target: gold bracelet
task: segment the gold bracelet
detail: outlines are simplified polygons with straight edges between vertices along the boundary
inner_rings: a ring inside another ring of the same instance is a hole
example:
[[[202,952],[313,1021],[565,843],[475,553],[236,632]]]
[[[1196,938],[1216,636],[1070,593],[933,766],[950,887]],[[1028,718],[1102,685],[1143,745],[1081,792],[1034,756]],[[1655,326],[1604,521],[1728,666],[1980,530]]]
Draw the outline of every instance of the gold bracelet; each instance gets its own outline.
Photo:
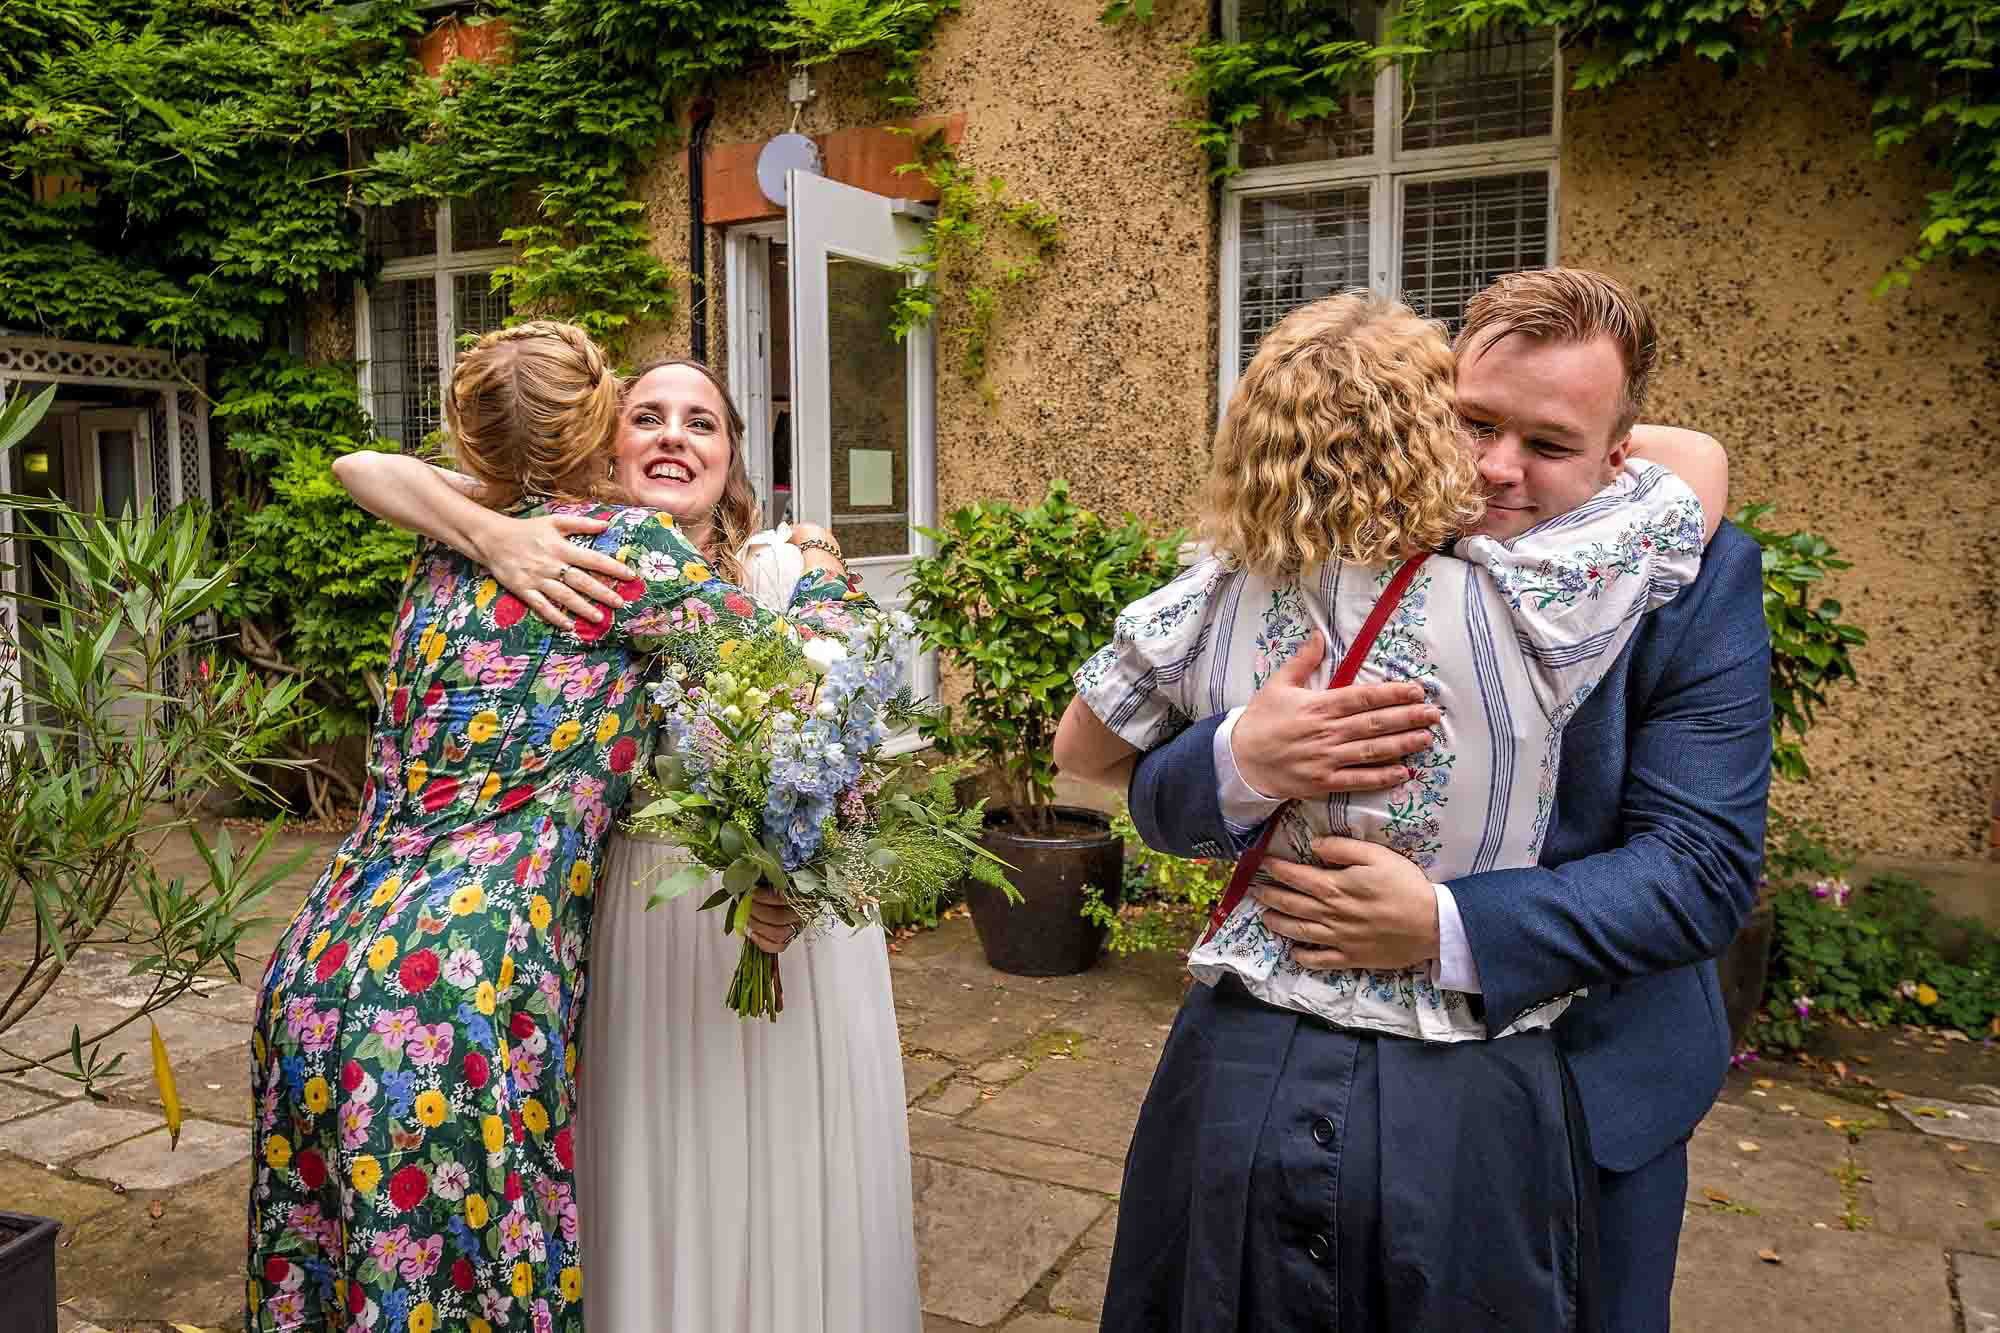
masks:
[[[824,551],[838,561],[845,562],[840,546],[835,542],[821,537],[811,537],[796,543],[803,550],[811,550],[815,549]]]

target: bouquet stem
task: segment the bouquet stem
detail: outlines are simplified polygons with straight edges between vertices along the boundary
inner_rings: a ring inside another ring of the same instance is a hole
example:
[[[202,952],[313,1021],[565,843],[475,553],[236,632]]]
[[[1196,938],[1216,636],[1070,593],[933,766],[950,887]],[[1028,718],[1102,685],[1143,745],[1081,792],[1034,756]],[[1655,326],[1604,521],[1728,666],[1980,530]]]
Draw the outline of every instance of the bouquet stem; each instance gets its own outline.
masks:
[[[728,1006],[743,1017],[775,1020],[783,1009],[782,985],[778,957],[765,951],[747,937],[743,941],[741,956],[727,995]]]

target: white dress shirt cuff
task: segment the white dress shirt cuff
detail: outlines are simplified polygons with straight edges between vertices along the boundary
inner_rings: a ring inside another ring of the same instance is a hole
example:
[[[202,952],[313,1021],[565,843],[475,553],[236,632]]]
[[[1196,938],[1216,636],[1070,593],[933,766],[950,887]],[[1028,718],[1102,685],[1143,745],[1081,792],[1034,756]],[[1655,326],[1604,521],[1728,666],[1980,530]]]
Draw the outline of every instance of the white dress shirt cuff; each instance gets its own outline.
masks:
[[[1239,839],[1271,816],[1284,803],[1282,799],[1268,797],[1249,785],[1242,777],[1234,760],[1231,740],[1234,728],[1245,708],[1239,706],[1230,710],[1216,732],[1213,743],[1213,759],[1217,775],[1220,810],[1224,821]]]
[[[1439,937],[1439,956],[1433,968],[1433,982],[1439,989],[1465,993],[1481,993],[1481,987],[1477,966],[1468,944],[1462,919],[1451,891],[1445,884],[1433,884],[1437,902]]]

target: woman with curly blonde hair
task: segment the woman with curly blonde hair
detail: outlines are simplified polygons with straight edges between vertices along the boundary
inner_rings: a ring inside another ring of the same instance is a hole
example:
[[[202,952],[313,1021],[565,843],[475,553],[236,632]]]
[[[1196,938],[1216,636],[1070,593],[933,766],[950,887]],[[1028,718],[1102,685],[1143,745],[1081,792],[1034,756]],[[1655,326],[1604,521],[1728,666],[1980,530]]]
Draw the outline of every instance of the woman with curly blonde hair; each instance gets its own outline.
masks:
[[[1430,970],[1313,970],[1293,960],[1291,942],[1267,929],[1250,885],[1268,880],[1265,859],[1317,865],[1312,843],[1331,834],[1385,845],[1445,880],[1472,870],[1533,864],[1545,832],[1561,728],[1647,612],[1694,579],[1708,515],[1721,509],[1660,466],[1617,459],[1594,499],[1506,542],[1475,535],[1485,497],[1455,396],[1453,353],[1443,328],[1382,297],[1350,292],[1294,310],[1265,338],[1230,397],[1198,515],[1203,547],[1191,569],[1120,615],[1114,640],[1080,669],[1055,752],[1065,772],[1122,788],[1135,758],[1196,720],[1236,709],[1268,682],[1311,688],[1360,680],[1418,683],[1440,716],[1397,788],[1290,803],[1265,825],[1187,961],[1197,981],[1165,1052],[1134,1137],[1103,1323],[1108,1333],[1224,1327],[1190,1313],[1225,1291],[1236,1328],[1593,1328],[1593,1166],[1567,1074],[1548,1027],[1570,1002],[1561,995],[1489,1033],[1477,997],[1439,989]],[[1282,1065],[1317,1072],[1280,1086],[1343,1090],[1337,1102],[1276,1101],[1247,1121],[1244,1070]],[[1302,1289],[1275,1257],[1302,1247],[1325,1280]]]

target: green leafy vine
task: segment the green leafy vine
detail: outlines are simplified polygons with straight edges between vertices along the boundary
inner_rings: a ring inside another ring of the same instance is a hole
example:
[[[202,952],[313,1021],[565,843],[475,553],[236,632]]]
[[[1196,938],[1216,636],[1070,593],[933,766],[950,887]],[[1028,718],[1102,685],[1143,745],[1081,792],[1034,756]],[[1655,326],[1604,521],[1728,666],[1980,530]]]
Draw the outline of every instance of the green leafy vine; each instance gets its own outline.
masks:
[[[900,288],[891,313],[891,329],[899,341],[936,318],[946,292],[956,290],[964,307],[964,317],[944,331],[961,345],[960,374],[992,397],[986,373],[1003,294],[1033,278],[1061,244],[1061,220],[1051,209],[1035,201],[1010,198],[1007,183],[997,175],[983,178],[960,160],[941,134],[931,134],[919,142],[916,159],[897,168],[900,173],[920,175],[939,192],[935,217],[926,224],[923,245],[904,271],[926,279]]]

